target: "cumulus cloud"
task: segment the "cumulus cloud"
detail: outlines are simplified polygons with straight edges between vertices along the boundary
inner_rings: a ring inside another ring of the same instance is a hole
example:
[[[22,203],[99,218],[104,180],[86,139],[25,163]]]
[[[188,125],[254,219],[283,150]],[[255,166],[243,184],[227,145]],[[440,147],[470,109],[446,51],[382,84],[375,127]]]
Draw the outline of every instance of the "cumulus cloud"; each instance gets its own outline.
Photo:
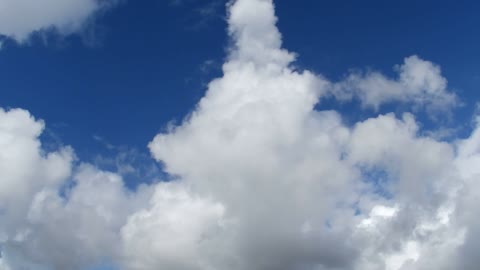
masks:
[[[411,105],[414,113],[418,106],[454,106],[457,97],[448,90],[438,67],[415,56],[407,58],[399,70],[399,79],[391,80],[378,73],[349,77],[344,81],[335,83],[308,71],[298,71],[290,67],[296,55],[282,48],[282,38],[277,26],[272,0],[237,0],[228,5],[228,30],[233,43],[223,67],[223,76],[212,81],[205,95],[191,114],[179,125],[156,136],[149,145],[152,154],[176,180],[142,185],[135,190],[126,188],[120,174],[101,170],[92,165],[76,162],[73,150],[67,147],[45,154],[39,139],[44,124],[23,110],[0,111],[0,269],[83,270],[105,263],[127,270],[177,269],[182,270],[283,270],[390,270],[457,269],[474,270],[479,263],[475,253],[480,235],[480,221],[476,204],[479,193],[478,178],[480,174],[480,126],[469,136],[451,143],[438,140],[421,132],[421,125],[412,113],[379,115],[348,126],[342,120],[341,112],[315,110],[315,104],[333,94],[341,100],[357,97],[366,105],[375,107],[388,102],[403,102]]]
[[[222,204],[214,202],[209,199],[190,194],[185,188],[174,183],[165,183],[157,186],[146,209],[141,210],[130,216],[126,224],[121,231],[121,236],[124,244],[126,257],[124,262],[126,269],[132,269],[145,270],[162,268],[175,269],[210,269],[209,255],[214,255],[209,253],[213,245],[211,237],[216,237],[219,231],[221,231],[224,225],[223,215],[225,210]]]
[[[44,0],[40,1],[32,0],[0,0],[0,36],[5,36],[13,39],[20,43],[26,42],[31,34],[35,32],[53,29],[64,36],[81,30],[86,22],[97,12],[115,4],[118,0]]]
[[[366,74],[356,73],[350,74],[343,81],[332,84],[332,94],[340,100],[350,100],[356,97],[364,107],[369,107],[378,110],[382,105],[394,102],[410,103],[420,108],[424,108],[430,111],[445,111],[459,104],[456,95],[447,89],[447,81],[441,74],[440,67],[429,61],[424,60],[415,55],[405,58],[403,64],[395,67],[399,78],[391,79],[378,72],[367,72]]]

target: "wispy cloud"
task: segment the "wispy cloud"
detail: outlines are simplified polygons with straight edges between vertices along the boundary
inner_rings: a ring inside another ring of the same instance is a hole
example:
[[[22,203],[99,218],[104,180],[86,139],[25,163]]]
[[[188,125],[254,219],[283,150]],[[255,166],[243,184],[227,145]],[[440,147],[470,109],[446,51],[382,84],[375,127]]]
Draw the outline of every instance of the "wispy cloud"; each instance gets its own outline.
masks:
[[[185,17],[186,28],[193,30],[198,30],[208,26],[211,22],[217,19],[223,18],[223,11],[226,4],[226,0],[211,0],[207,1],[189,0],[173,0],[169,3],[172,7],[183,8],[188,8],[190,10],[190,14]]]

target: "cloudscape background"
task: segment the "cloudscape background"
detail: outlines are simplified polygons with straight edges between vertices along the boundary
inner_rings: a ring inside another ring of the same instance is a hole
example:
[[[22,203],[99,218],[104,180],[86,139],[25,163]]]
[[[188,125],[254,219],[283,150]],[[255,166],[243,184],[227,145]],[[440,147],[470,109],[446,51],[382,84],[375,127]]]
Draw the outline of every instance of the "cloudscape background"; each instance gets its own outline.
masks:
[[[479,262],[480,219],[477,204],[480,194],[480,149],[479,60],[478,3],[406,2],[356,1],[280,1],[262,0],[210,1],[180,0],[170,1],[0,0],[0,270],[147,270],[162,269],[195,270],[369,270],[478,269]]]

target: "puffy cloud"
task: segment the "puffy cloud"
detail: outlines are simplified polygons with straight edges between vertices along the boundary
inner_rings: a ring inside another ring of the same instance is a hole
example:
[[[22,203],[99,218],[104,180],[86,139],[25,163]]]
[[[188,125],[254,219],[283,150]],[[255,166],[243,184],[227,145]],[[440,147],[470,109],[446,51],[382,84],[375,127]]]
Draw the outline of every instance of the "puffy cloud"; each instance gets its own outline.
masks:
[[[35,195],[27,216],[27,231],[24,237],[15,243],[7,246],[7,252],[13,252],[22,258],[22,263],[31,259],[39,265],[52,267],[54,269],[84,269],[107,258],[112,258],[118,254],[119,241],[117,233],[125,221],[127,216],[135,205],[135,201],[130,199],[124,188],[121,179],[115,174],[101,172],[89,166],[81,166],[75,176],[75,187],[68,192],[67,198],[63,198],[54,190],[43,190]]]
[[[165,183],[157,186],[147,208],[139,211],[130,216],[126,224],[122,229],[121,234],[126,253],[125,264],[126,269],[146,270],[162,268],[173,269],[207,269],[211,268],[208,258],[215,255],[216,250],[212,250],[215,240],[223,226],[224,207],[220,204],[207,199],[192,195],[176,183]]]
[[[191,114],[178,126],[156,136],[149,145],[152,154],[176,180],[139,186],[136,190],[126,189],[119,173],[104,172],[90,164],[75,164],[73,151],[67,147],[45,154],[38,139],[44,124],[22,110],[0,111],[0,246],[1,250],[0,269],[89,269],[104,262],[126,270],[178,269],[183,270],[251,269],[266,270],[377,270],[476,269],[478,262],[475,252],[480,234],[480,221],[476,205],[479,188],[477,181],[480,171],[480,127],[468,138],[451,143],[440,141],[423,133],[413,114],[407,112],[400,118],[392,114],[379,115],[348,126],[344,123],[340,112],[315,110],[316,103],[334,93],[340,100],[357,96],[365,105],[376,107],[389,102],[403,102],[430,108],[455,104],[457,97],[446,89],[446,82],[437,66],[412,56],[399,69],[400,77],[393,81],[378,73],[348,78],[343,82],[333,83],[308,71],[298,71],[290,67],[295,55],[283,49],[272,0],[237,0],[229,4],[229,31],[233,44],[223,68],[223,76],[212,81],[205,96]]]
[[[234,64],[240,62],[253,64],[286,67],[294,58],[293,54],[281,48],[281,34],[275,25],[277,20],[272,7],[272,2],[268,0],[266,1],[231,1],[229,8],[229,33],[235,43],[230,54],[231,59],[229,64]]]
[[[9,37],[21,43],[27,41],[31,33],[44,30],[53,29],[57,30],[60,34],[67,35],[81,30],[88,19],[97,12],[110,6],[116,3],[118,0],[44,0],[40,1],[32,0],[0,0],[0,36],[4,36]]]
[[[447,86],[447,80],[441,74],[440,67],[428,61],[422,60],[416,55],[405,58],[403,65],[395,66],[399,77],[395,79],[390,79],[378,72],[369,72],[365,74],[357,73],[350,74],[343,80],[332,85],[332,94],[341,100],[349,100],[353,98],[358,98],[364,107],[370,107],[378,111],[381,105],[396,102],[410,103],[420,108],[425,108],[430,111],[442,111],[447,110],[459,104],[456,95],[448,91]]]
[[[27,111],[15,109],[8,111],[0,110],[0,194],[0,269],[84,269],[120,254],[120,240],[118,236],[120,229],[126,222],[128,215],[138,208],[138,204],[144,205],[150,191],[141,189],[133,195],[123,187],[122,179],[116,174],[103,172],[89,165],[76,166],[73,162],[75,157],[71,148],[64,147],[48,154],[42,149],[39,137],[44,127],[44,123],[33,118]]]
[[[46,187],[53,188],[58,187],[66,177],[70,176],[71,166],[71,162],[73,158],[72,150],[68,148],[63,148],[56,152],[48,153],[43,153],[38,138],[44,127],[43,122],[37,121],[27,112],[19,109],[8,111],[0,110],[0,147],[2,150],[0,153],[0,210],[5,219],[0,225],[0,239],[5,237],[2,233],[4,230],[10,234],[18,233],[18,227],[14,225],[18,220],[22,220],[27,212],[31,198],[35,193]]]
[[[418,127],[411,114],[404,114],[402,120],[396,119],[392,113],[369,119],[356,125],[351,136],[349,156],[350,160],[363,167],[365,172],[374,171],[384,171],[389,178],[395,182],[377,183],[381,188],[383,184],[391,185],[383,187],[395,195],[397,200],[404,197],[409,200],[431,200],[436,190],[442,190],[438,185],[442,185],[453,169],[454,149],[446,143],[438,142],[431,138],[417,136]]]
[[[2,150],[0,154],[0,213],[2,222],[0,222],[0,238],[4,249],[5,243],[22,241],[28,233],[28,229],[24,225],[33,197],[44,189],[54,189],[59,187],[65,178],[69,177],[71,172],[71,163],[74,158],[72,152],[68,147],[52,153],[44,153],[37,139],[44,127],[43,122],[37,121],[26,111],[17,109],[9,111],[0,110],[0,146]]]
[[[376,107],[389,102],[403,102],[433,110],[456,105],[456,96],[446,89],[446,81],[441,75],[438,67],[415,56],[407,58],[399,69],[399,80],[391,80],[378,73],[370,74],[364,77],[351,76],[341,83],[332,83],[307,71],[299,72],[289,67],[295,56],[281,47],[281,36],[275,25],[276,19],[271,1],[239,0],[230,5],[229,31],[234,43],[227,62],[223,66],[224,76],[210,83],[206,95],[186,120],[168,133],[157,135],[150,145],[153,156],[164,163],[168,172],[177,175],[201,194],[212,196],[225,204],[227,217],[237,221],[233,228],[235,237],[226,237],[234,255],[229,267],[235,269],[394,269],[419,261],[421,251],[430,249],[433,232],[448,227],[440,217],[451,204],[450,181],[456,176],[454,146],[418,135],[419,128],[413,115],[407,114],[400,120],[391,114],[365,120],[350,128],[344,125],[339,114],[332,111],[315,111],[314,106],[323,97],[332,93],[341,100],[357,96],[365,105]],[[378,189],[385,189],[393,198],[379,194]],[[380,208],[391,214],[387,218],[381,218]]]

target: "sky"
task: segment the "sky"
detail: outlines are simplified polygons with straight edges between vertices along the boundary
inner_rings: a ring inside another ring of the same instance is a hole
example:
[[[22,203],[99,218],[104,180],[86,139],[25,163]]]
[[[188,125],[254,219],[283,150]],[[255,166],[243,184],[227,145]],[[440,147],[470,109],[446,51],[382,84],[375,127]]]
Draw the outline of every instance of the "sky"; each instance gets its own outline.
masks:
[[[161,0],[0,0],[0,270],[152,270],[156,269],[191,270],[372,270],[475,269],[480,262],[476,255],[480,241],[480,221],[476,205],[480,190],[480,62],[480,22],[478,1],[404,1],[396,3],[383,1]]]

